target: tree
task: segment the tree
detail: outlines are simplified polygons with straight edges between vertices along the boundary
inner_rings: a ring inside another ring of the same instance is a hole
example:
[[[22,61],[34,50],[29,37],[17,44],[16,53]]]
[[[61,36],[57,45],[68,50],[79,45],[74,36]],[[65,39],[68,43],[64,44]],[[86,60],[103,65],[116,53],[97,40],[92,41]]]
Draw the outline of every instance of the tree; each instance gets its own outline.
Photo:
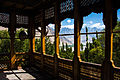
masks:
[[[60,57],[62,57],[60,58],[71,59],[72,61],[74,54],[72,51],[72,47],[68,46],[67,42],[65,47],[63,42],[62,44],[62,48],[60,50]],[[67,50],[64,50],[64,46],[66,49]]]
[[[47,37],[46,38],[45,43],[46,41],[45,48],[46,54],[53,55],[55,54],[55,42],[51,43],[50,39]]]
[[[81,45],[81,50],[83,50],[83,44],[81,42],[80,47]]]
[[[36,52],[40,52],[41,54],[41,39],[36,39],[35,42],[35,50]]]
[[[88,55],[89,51],[88,46],[89,45],[88,42],[88,34],[86,34],[86,43],[85,52],[85,56],[87,63],[88,61]],[[88,28],[86,26],[86,33],[88,33]]]

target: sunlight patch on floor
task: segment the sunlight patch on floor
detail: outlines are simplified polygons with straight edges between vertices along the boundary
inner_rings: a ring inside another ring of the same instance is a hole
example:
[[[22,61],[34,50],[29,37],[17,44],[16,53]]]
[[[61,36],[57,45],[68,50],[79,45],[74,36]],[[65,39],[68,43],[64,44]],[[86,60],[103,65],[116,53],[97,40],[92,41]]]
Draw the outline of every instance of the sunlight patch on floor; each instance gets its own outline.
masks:
[[[20,70],[12,70],[8,71],[0,72],[0,79],[5,80],[36,80],[36,78],[28,73],[24,70],[22,69],[18,69]]]

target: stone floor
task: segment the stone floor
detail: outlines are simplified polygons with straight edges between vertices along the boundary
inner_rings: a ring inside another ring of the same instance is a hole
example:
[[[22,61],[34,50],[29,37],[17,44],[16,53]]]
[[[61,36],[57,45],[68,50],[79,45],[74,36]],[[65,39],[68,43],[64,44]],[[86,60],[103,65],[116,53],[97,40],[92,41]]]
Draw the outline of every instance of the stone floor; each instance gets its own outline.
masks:
[[[0,80],[50,80],[43,75],[45,74],[39,73],[39,74],[35,72],[31,71],[33,70],[28,69],[22,70],[24,69],[20,69],[18,70],[14,70],[4,71],[0,71]]]

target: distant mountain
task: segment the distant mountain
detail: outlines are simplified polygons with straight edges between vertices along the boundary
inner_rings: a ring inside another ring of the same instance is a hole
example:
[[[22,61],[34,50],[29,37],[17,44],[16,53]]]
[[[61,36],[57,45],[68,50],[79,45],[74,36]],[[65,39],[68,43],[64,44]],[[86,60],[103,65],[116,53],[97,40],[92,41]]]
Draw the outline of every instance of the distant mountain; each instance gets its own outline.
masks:
[[[60,36],[60,46],[62,46],[62,43],[66,44],[67,43],[69,45],[74,45],[74,36],[72,35],[70,36]],[[74,29],[66,28],[61,28],[59,35],[60,34],[74,34]],[[95,28],[92,28],[88,27],[88,32],[97,32],[95,31],[99,32],[103,30],[104,29],[93,27]],[[85,46],[86,42],[86,35],[81,35],[81,44],[82,42]],[[55,31],[54,33],[54,29],[49,27],[49,30],[48,35],[54,35]],[[88,38],[89,42],[92,42],[92,37],[96,37],[96,36],[94,33],[93,35],[92,34],[88,35],[89,40]],[[84,28],[82,28],[81,31],[81,33],[86,33],[86,29]],[[52,37],[50,37],[50,41],[53,42],[54,42],[54,38]]]
[[[66,28],[61,28],[59,35],[60,34],[74,34],[74,29]]]
[[[97,32],[95,31],[99,32],[103,30],[103,29],[95,27],[91,28],[92,27],[88,27],[88,32]],[[82,28],[81,31],[81,33],[85,33],[86,32],[86,28]]]
[[[62,43],[66,44],[67,43],[69,45],[73,45],[74,43],[74,37],[72,36],[60,36],[60,46],[62,46]],[[67,28],[62,28],[60,32],[60,34],[71,34],[69,33],[74,32],[74,30]],[[54,35],[55,32],[53,31],[55,30],[49,27],[49,31],[47,35]],[[50,40],[53,44],[54,40],[54,37],[49,37]]]

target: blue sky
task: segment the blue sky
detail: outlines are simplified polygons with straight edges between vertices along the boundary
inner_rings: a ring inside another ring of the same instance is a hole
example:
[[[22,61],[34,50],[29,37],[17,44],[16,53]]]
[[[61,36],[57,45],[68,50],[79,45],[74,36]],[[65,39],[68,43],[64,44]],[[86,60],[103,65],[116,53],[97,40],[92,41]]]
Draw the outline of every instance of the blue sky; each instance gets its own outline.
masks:
[[[83,27],[88,26],[86,27],[91,27],[91,28],[95,27],[104,29],[105,27],[102,20],[103,20],[103,13],[97,13],[99,14],[95,13],[91,13],[91,14],[83,18],[83,24],[84,22]],[[74,19],[66,18],[68,19],[63,20],[61,23],[61,28],[64,28],[65,27],[73,29],[74,27]],[[116,12],[118,13],[117,17],[118,15],[118,19],[120,19],[120,9]],[[52,27],[54,27],[54,25],[52,24],[49,25]]]

